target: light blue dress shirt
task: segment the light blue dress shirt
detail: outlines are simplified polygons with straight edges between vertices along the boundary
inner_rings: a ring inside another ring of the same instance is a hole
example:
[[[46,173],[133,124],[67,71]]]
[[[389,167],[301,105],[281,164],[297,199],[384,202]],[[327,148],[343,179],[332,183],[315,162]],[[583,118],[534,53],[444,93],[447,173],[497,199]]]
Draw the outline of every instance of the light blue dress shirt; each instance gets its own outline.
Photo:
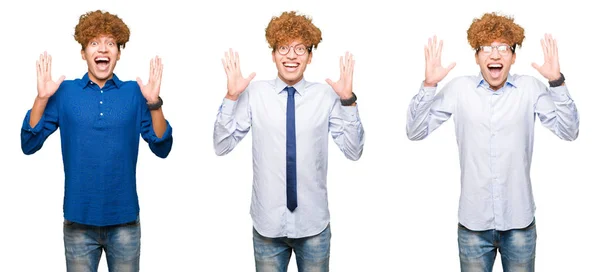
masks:
[[[293,213],[286,208],[286,114],[287,92],[283,89],[287,86],[280,78],[274,80],[256,81],[252,82],[236,101],[224,99],[218,113],[214,127],[214,147],[217,155],[224,155],[232,151],[251,129],[252,131],[253,186],[250,212],[254,227],[264,237],[277,237],[300,238],[318,234],[326,228],[330,219],[327,194],[328,138],[329,131],[334,141],[348,159],[357,160],[361,157],[364,144],[364,131],[356,106],[341,106],[339,97],[329,85],[302,80],[293,86],[296,90],[295,97],[295,111],[297,159],[297,192],[298,206]]]
[[[435,96],[436,87],[421,87],[417,95],[412,98],[408,109],[406,130],[408,138],[412,140],[423,140],[453,115],[461,170],[461,190],[458,219],[461,224],[472,230],[484,230],[495,229],[500,231],[526,227],[533,221],[535,206],[532,192],[530,172],[534,139],[534,126],[537,115],[542,124],[561,139],[571,141],[578,137],[579,127],[579,119],[577,109],[565,86],[547,88],[542,82],[531,76],[517,75],[509,75],[506,84],[499,90],[493,91],[481,75],[477,76],[464,76],[453,79]]]

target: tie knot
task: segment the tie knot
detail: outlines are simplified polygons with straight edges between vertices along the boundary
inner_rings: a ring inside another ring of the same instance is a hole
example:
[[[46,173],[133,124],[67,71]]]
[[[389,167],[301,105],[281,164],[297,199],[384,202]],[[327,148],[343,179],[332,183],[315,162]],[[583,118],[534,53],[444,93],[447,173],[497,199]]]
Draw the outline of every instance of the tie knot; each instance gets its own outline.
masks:
[[[288,96],[293,96],[295,92],[296,91],[294,87],[289,86],[285,88],[286,92],[287,90]]]

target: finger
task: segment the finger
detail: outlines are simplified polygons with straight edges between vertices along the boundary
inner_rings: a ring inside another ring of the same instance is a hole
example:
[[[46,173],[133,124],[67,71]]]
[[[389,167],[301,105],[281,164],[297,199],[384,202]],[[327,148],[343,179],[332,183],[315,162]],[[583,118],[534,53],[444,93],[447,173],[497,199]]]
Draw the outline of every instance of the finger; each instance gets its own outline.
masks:
[[[159,56],[158,60],[157,75],[157,79],[159,83],[162,78],[163,66],[162,60]]]
[[[427,46],[424,46],[424,53],[425,59],[426,65],[429,59]]]
[[[253,71],[248,77],[248,81],[252,81],[256,75],[255,71],[254,73]]]
[[[223,57],[221,60],[223,65],[224,70],[226,74],[229,74],[228,67],[226,63],[226,61]]]
[[[430,60],[433,56],[432,55],[432,38],[429,38],[428,41],[427,49],[427,53]]]
[[[333,87],[333,83],[331,79],[328,78],[324,81],[326,81],[326,83]]]
[[[350,65],[350,69],[349,67],[350,72],[349,75],[351,81],[353,77],[353,72],[354,68],[355,60],[352,60],[351,64]]]
[[[532,67],[539,71],[540,67],[537,63],[532,63]]]
[[[56,83],[59,85],[64,81],[65,77],[64,75],[61,75],[57,81]]]
[[[36,63],[36,73],[39,81],[41,78],[41,60],[37,60]]]
[[[52,79],[51,73],[52,69],[51,70],[52,62],[52,58],[50,54],[48,57],[47,65],[48,77],[51,81]]]
[[[456,65],[456,62],[451,62],[453,63],[450,63],[446,69],[447,73],[448,72],[453,69]]]
[[[352,69],[353,55],[351,53],[347,52],[346,54],[347,58],[345,66],[345,73],[347,74],[351,74],[352,71],[350,70]]]
[[[144,86],[142,81],[140,77],[136,77],[136,82],[137,80],[138,86],[141,88],[139,89],[143,89],[143,85]]]
[[[435,57],[440,60],[440,64],[441,62],[441,52],[443,45],[443,41],[442,39],[439,43],[439,46],[437,48]]]
[[[229,52],[228,64],[232,70],[235,68],[233,64],[233,59],[234,53],[233,55],[233,51],[230,47]]]
[[[548,51],[547,46],[544,40],[545,39],[541,39],[541,44],[544,56],[544,59],[547,59],[548,57]]]
[[[340,64],[340,75],[344,73],[343,57],[340,57],[339,66]]]
[[[235,52],[235,57],[234,66],[236,69],[240,69],[241,71],[240,67],[239,54],[238,52]]]
[[[551,35],[547,34],[545,34],[545,42],[547,46],[547,50],[549,58],[550,57],[552,57],[554,52],[553,45],[554,47],[553,41]]]
[[[434,59],[437,59],[437,49],[439,48],[438,45],[437,39],[437,35],[434,35],[432,45],[432,55]]]

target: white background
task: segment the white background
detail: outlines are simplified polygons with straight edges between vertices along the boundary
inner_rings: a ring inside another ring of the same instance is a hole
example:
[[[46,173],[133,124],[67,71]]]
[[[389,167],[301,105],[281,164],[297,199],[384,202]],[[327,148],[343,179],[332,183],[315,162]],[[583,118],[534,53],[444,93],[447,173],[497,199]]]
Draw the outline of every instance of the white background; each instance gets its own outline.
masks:
[[[331,271],[459,271],[456,230],[460,174],[453,124],[451,120],[422,142],[410,142],[405,135],[406,109],[424,77],[423,46],[434,33],[445,42],[442,64],[457,61],[457,66],[441,84],[454,76],[479,73],[465,34],[473,18],[494,10],[513,16],[525,29],[526,38],[511,72],[541,77],[530,62],[544,63],[539,41],[547,31],[558,40],[561,69],[581,115],[580,137],[572,143],[560,140],[538,122],[531,175],[537,208],[538,244],[536,267],[538,271],[588,271],[597,265],[599,237],[596,233],[598,209],[598,169],[599,131],[596,118],[599,98],[597,79],[599,43],[595,10],[588,1],[417,1],[403,5],[390,1],[265,1],[141,1],[4,1],[0,10],[1,87],[2,153],[0,192],[1,225],[0,271],[65,271],[62,231],[63,174],[59,132],[51,135],[38,153],[27,157],[20,151],[20,128],[26,111],[31,107],[36,93],[35,59],[46,49],[53,57],[53,77],[81,78],[87,69],[72,34],[81,14],[99,8],[121,16],[131,29],[131,37],[114,72],[123,80],[147,79],[149,60],[157,54],[165,61],[161,94],[165,102],[164,112],[173,127],[174,143],[170,156],[164,160],[154,157],[142,140],[138,165],[138,191],[141,208],[142,232],[141,271],[254,271],[251,223],[249,212],[252,180],[251,133],[228,156],[216,157],[212,144],[213,122],[227,87],[220,59],[230,46],[240,53],[243,75],[256,72],[256,80],[275,78],[276,72],[263,32],[271,17],[289,9],[311,15],[324,36],[305,74],[307,80],[323,82],[328,77],[339,78],[338,58],[348,49],[356,58],[354,86],[366,135],[364,154],[358,162],[348,161],[331,141],[328,182],[332,227]],[[107,271],[103,254],[100,271]],[[494,271],[501,271],[499,256]],[[296,271],[293,258],[288,271]]]

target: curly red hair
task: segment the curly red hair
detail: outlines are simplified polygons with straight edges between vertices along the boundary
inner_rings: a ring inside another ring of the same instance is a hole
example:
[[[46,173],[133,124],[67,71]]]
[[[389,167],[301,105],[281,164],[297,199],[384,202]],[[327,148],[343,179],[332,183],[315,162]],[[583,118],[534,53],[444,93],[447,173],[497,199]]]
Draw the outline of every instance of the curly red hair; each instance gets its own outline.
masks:
[[[525,37],[523,28],[514,22],[514,18],[507,16],[500,15],[496,13],[486,13],[480,18],[474,19],[471,25],[467,31],[467,37],[469,43],[473,49],[477,49],[483,45],[488,45],[494,41],[500,41],[505,42],[516,48],[518,46],[520,47]]]
[[[266,28],[266,39],[269,45],[269,47],[275,49],[277,45],[288,43],[295,39],[299,39],[308,46],[309,50],[318,46],[322,39],[321,30],[314,25],[311,18],[305,15],[296,14],[295,10],[288,12],[284,12],[278,17],[273,17]]]
[[[88,12],[80,16],[79,22],[75,29],[74,37],[76,41],[82,45],[82,49],[85,49],[90,40],[101,35],[107,35],[114,38],[118,46],[119,50],[125,48],[125,44],[129,41],[130,31],[127,25],[118,16],[97,10]]]

